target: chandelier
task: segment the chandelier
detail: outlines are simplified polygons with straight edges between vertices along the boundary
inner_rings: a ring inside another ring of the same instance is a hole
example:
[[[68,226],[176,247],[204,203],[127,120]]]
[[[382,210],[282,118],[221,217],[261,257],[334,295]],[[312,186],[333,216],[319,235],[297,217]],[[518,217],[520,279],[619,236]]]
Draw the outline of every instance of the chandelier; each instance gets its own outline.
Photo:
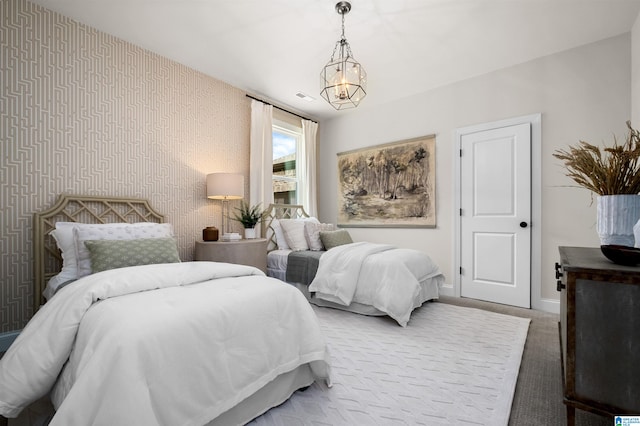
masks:
[[[335,9],[342,17],[342,32],[341,39],[336,42],[330,61],[325,66],[320,74],[321,80],[321,96],[337,110],[357,107],[362,99],[366,96],[366,72],[360,63],[357,62],[353,56],[348,42],[345,37],[344,24],[344,17],[351,9],[351,3],[344,1],[336,3]]]

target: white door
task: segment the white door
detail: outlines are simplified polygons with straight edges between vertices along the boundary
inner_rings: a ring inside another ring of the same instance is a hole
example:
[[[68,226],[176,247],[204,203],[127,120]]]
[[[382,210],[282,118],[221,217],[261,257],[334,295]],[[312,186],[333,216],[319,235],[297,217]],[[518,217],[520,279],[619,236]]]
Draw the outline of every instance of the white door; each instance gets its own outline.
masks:
[[[531,124],[526,123],[461,135],[461,145],[460,184],[460,250],[461,269],[460,286],[461,296],[516,306],[530,308],[531,278]]]

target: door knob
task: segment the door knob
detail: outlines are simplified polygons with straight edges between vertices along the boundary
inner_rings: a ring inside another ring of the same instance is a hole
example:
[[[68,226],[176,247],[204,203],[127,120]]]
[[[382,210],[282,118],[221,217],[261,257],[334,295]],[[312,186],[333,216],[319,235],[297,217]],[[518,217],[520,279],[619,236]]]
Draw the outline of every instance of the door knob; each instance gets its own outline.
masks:
[[[522,228],[526,228],[528,226],[527,222],[522,221],[521,223],[520,221],[520,227]]]

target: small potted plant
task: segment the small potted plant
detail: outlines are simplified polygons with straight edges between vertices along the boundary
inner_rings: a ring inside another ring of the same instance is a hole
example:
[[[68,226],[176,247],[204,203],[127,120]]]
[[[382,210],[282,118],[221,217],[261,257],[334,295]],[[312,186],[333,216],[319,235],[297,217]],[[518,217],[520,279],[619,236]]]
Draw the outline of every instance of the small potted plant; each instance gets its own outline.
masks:
[[[245,230],[245,239],[252,239],[256,238],[256,232],[255,227],[263,218],[264,212],[261,208],[261,203],[251,206],[243,200],[240,206],[235,208],[236,211],[232,219],[241,223]]]
[[[619,146],[614,136],[613,146],[602,148],[580,140],[579,145],[570,147],[566,150],[556,150],[552,155],[562,161],[567,171],[566,175],[580,186],[589,190],[597,195],[597,206],[598,212],[597,227],[602,245],[611,245],[634,246],[633,226],[640,218],[640,163],[640,132],[632,128],[630,121],[626,121],[629,132],[626,142]]]

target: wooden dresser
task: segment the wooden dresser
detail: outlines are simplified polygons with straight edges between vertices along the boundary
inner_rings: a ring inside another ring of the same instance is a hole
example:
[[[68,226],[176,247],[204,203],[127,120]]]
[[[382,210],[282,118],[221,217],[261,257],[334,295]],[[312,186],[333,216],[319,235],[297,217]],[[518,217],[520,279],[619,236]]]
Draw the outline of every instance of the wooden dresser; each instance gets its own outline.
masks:
[[[640,414],[640,268],[616,265],[603,256],[599,248],[569,247],[559,247],[561,262],[556,264],[557,288],[561,292],[560,333],[563,378],[564,400],[567,410],[567,425],[574,426],[576,408],[607,416]]]

